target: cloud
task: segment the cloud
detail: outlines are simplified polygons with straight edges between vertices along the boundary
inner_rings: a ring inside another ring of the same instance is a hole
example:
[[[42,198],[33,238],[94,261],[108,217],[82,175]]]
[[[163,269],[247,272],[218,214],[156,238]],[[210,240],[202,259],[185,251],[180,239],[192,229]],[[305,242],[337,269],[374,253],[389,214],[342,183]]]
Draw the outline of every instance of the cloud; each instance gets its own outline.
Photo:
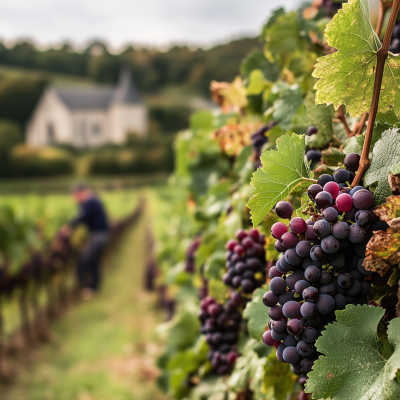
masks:
[[[207,45],[243,34],[256,35],[272,10],[283,4],[289,8],[296,7],[298,0],[187,0],[115,0],[111,1],[75,0],[13,0],[12,2],[0,0],[0,36],[9,40],[28,37],[43,45],[58,43],[68,40],[80,46],[95,38],[103,39],[117,49],[127,43],[166,45],[173,43],[183,43]]]

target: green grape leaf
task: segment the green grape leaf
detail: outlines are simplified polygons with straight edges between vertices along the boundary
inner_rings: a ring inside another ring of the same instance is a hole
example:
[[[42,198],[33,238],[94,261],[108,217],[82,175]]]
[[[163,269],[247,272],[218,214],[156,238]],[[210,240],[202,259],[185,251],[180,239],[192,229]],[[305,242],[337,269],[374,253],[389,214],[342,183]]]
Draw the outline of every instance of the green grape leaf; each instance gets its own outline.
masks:
[[[391,168],[400,162],[400,136],[399,129],[393,128],[382,133],[382,137],[376,143],[372,152],[372,159],[371,164],[364,177],[364,184],[368,186],[378,183],[378,185],[374,193],[374,200],[376,206],[385,202],[387,197],[389,197],[392,193],[389,183],[388,178]]]
[[[343,5],[343,9],[336,14],[325,30],[325,36],[328,44],[339,51],[318,59],[313,76],[320,79],[315,86],[317,90],[316,99],[317,104],[333,104],[336,110],[342,104],[346,105],[346,111],[352,116],[361,116],[364,112],[368,112],[371,104],[375,77],[375,69],[377,58],[377,52],[381,48],[381,44],[371,25],[368,0],[351,0]],[[393,109],[396,115],[400,115],[400,59],[390,52],[385,62],[378,112],[384,112]]]
[[[331,147],[326,150],[322,151],[322,159],[325,164],[331,166],[337,167],[338,163],[342,163],[344,161],[345,155],[344,153],[339,150],[340,149],[333,147]]]
[[[275,122],[279,123],[280,127],[285,131],[289,130],[292,124],[292,119],[296,112],[303,103],[302,93],[300,87],[297,85],[293,85],[290,87],[275,86],[275,88],[279,88],[278,97],[274,102],[273,106],[269,112],[272,112],[273,118]]]
[[[265,78],[262,71],[258,69],[254,69],[250,74],[249,79],[249,83],[246,89],[247,89],[247,95],[257,95],[271,88],[272,84],[272,83],[265,79]]]
[[[350,138],[343,149],[343,153],[346,155],[350,153],[356,153],[361,154],[362,150],[362,146],[358,143],[358,137],[354,137],[354,136]]]
[[[378,338],[377,331],[378,324],[386,311],[380,307],[358,306],[348,305],[345,310],[336,312],[337,322],[329,324],[316,343],[317,350],[324,354],[314,363],[313,371],[308,374],[309,378],[306,384],[306,391],[313,394],[313,398],[319,399],[344,400],[387,400],[400,398],[400,384],[395,378],[400,366],[400,318],[395,318],[390,322],[388,330],[388,343],[383,344]]]
[[[256,50],[250,53],[243,61],[241,65],[241,73],[244,75],[249,76],[253,70],[261,70],[265,79],[271,82],[275,82],[279,77],[279,70],[277,64],[270,62],[264,55],[261,51]]]
[[[400,163],[398,164],[397,164],[394,166],[392,168],[390,172],[394,175],[396,175],[400,174]]]
[[[260,340],[268,324],[269,319],[268,314],[269,308],[263,304],[263,296],[266,291],[268,291],[268,286],[264,286],[259,288],[254,292],[252,300],[246,305],[244,312],[243,317],[248,320],[248,329],[249,333],[252,338]]]
[[[324,105],[315,105],[315,98],[314,94],[308,94],[303,104],[294,116],[292,122],[292,128],[296,134],[304,134],[309,126],[314,125],[319,129],[318,133],[307,138],[307,146],[314,148],[323,148],[332,140],[333,134],[333,127],[332,123],[333,111],[332,107],[327,107]]]
[[[305,158],[305,135],[299,136],[294,133],[291,135],[287,134],[280,137],[277,141],[277,150],[271,150],[264,152],[261,156],[262,168],[258,168],[253,174],[251,184],[255,189],[247,205],[251,212],[254,227],[258,226],[276,203],[284,198],[292,192],[308,186],[312,183],[311,176],[308,163]]]

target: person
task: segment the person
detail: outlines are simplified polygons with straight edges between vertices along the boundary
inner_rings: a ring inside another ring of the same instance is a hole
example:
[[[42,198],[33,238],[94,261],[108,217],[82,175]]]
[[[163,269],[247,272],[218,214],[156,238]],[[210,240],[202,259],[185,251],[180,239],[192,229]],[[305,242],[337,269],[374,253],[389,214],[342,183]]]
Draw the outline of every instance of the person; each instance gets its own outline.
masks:
[[[78,260],[77,267],[77,275],[81,298],[85,300],[90,300],[94,293],[99,290],[101,280],[100,261],[103,250],[109,239],[109,225],[104,207],[100,200],[96,197],[92,190],[84,184],[77,184],[72,189],[72,195],[80,208],[79,214],[67,224],[67,229],[71,230],[79,224],[82,223],[86,225],[90,234],[88,241],[81,253]]]

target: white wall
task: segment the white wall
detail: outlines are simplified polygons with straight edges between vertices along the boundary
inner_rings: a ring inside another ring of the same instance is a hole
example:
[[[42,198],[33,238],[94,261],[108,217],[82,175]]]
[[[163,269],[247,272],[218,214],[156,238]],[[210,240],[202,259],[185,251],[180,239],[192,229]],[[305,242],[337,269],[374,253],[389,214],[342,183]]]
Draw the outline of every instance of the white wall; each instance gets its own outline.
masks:
[[[26,127],[26,138],[28,144],[32,146],[42,146],[51,144],[51,140],[48,136],[48,127],[50,123],[54,128],[55,142],[72,144],[72,139],[70,133],[73,128],[71,115],[70,111],[58,97],[53,88],[47,88],[43,94],[32,115]]]
[[[111,141],[110,130],[110,125],[108,119],[108,113],[104,110],[86,109],[88,110],[72,110],[73,131],[71,132],[73,139],[73,143],[75,147],[95,147],[107,143]],[[96,133],[96,127],[98,130]]]
[[[143,137],[147,132],[148,127],[147,114],[147,109],[144,105],[138,104],[113,104],[109,110],[110,132],[110,140],[114,143],[121,143],[125,141],[127,132],[134,132]]]

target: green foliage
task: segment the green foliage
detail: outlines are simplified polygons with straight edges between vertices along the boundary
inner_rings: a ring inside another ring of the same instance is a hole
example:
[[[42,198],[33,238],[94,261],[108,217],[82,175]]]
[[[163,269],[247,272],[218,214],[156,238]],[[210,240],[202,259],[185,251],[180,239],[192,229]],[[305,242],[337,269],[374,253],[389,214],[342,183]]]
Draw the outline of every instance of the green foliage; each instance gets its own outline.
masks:
[[[334,105],[335,109],[344,104],[348,113],[353,116],[361,116],[364,112],[368,112],[371,104],[375,74],[375,69],[378,50],[381,48],[381,44],[371,25],[369,11],[368,0],[351,0],[343,6],[343,11],[336,14],[333,19],[327,26],[325,33],[327,43],[339,51],[329,55],[319,58],[313,76],[320,79],[315,86],[317,90],[316,97],[317,104],[325,103]],[[396,115],[400,115],[400,78],[397,71],[400,67],[400,64],[397,57],[390,53],[386,60],[378,111],[385,112],[393,108]]]
[[[268,313],[269,308],[264,305],[262,299],[265,292],[269,290],[267,286],[262,286],[264,287],[259,288],[253,293],[253,297],[251,302],[247,303],[246,307],[243,314],[243,317],[248,320],[248,330],[250,335],[253,339],[260,340],[267,326],[269,318]]]
[[[251,209],[252,220],[255,227],[259,225],[274,205],[295,190],[298,190],[311,184],[311,173],[308,167],[308,163],[305,158],[305,137],[294,134],[290,135],[287,134],[279,138],[277,142],[277,151],[273,150],[268,151],[262,154],[261,159],[263,167],[258,169],[252,176],[251,184],[255,189],[247,205]]]
[[[396,318],[390,322],[388,330],[388,342],[382,344],[377,335],[377,326],[384,314],[384,309],[377,307],[347,305],[345,310],[336,312],[337,322],[330,324],[316,343],[318,351],[324,354],[315,363],[306,385],[307,392],[313,393],[313,398],[329,398],[333,400],[352,400],[356,399],[385,400],[394,399],[400,397],[400,384],[396,379],[397,372],[400,367],[400,319]]]
[[[375,184],[377,184],[374,194],[374,201],[376,205],[383,204],[386,200],[386,198],[392,194],[388,180],[389,172],[391,168],[400,162],[400,136],[399,129],[393,128],[382,133],[381,139],[378,140],[373,148],[371,164],[364,177],[364,184],[368,186]]]

